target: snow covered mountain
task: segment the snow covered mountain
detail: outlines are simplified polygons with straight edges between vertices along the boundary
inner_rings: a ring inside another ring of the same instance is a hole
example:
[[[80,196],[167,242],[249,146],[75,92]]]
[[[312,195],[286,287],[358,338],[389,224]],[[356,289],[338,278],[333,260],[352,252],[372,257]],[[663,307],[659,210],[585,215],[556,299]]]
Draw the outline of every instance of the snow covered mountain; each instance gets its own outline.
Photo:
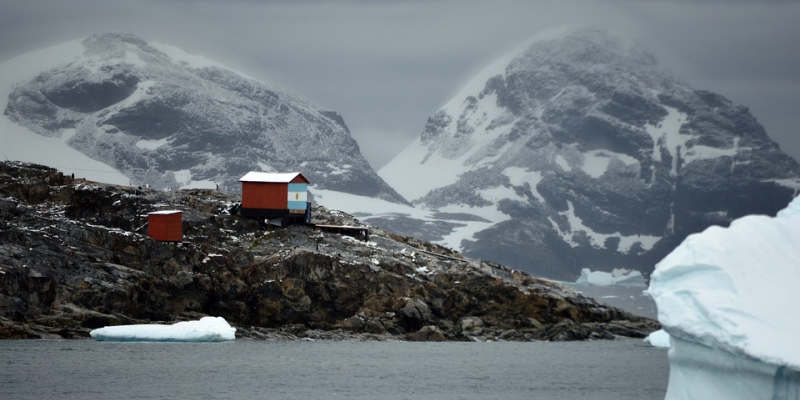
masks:
[[[471,256],[488,259],[545,276],[574,280],[583,268],[606,271],[622,267],[651,272],[654,265],[688,235],[714,224],[726,225],[735,218],[754,213],[776,214],[799,190],[800,166],[774,143],[747,109],[711,92],[695,90],[661,70],[652,54],[603,30],[591,28],[565,28],[538,35],[519,50],[494,63],[476,77],[455,97],[429,119],[421,136],[378,173],[402,195],[437,218],[419,219],[402,215],[372,216],[372,223],[409,234],[427,234],[426,239],[448,242]]]
[[[238,179],[249,171],[301,171],[316,187],[403,203],[404,199],[383,181],[368,164],[340,115],[332,111],[322,111],[286,91],[266,85],[214,62],[165,44],[149,42],[131,35],[110,33],[96,35],[15,58],[0,65],[0,106],[4,111],[0,125],[0,141],[6,158],[37,162],[105,182],[151,186],[156,188],[215,187],[230,192],[240,191]]]

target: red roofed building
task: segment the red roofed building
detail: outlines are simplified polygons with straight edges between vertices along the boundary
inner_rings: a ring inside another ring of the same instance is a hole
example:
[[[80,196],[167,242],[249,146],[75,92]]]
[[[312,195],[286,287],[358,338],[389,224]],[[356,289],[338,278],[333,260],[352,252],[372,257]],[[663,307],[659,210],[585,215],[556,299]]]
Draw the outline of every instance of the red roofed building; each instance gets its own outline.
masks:
[[[281,173],[249,172],[239,180],[242,184],[242,193],[241,216],[269,219],[272,224],[285,225],[289,223],[303,223],[310,222],[310,204],[307,200],[307,194],[309,181],[300,173]]]

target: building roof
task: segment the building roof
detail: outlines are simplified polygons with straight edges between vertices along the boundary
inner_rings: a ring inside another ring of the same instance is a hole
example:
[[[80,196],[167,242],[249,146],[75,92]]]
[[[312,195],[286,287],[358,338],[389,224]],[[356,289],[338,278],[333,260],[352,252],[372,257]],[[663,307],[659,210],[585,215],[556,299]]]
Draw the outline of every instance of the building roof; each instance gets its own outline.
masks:
[[[251,171],[238,180],[241,182],[252,182],[275,183],[287,183],[291,182],[300,176],[305,183],[309,183],[307,179],[301,174],[297,172],[287,173],[272,173]]]
[[[148,215],[169,215],[178,213],[182,213],[182,211],[178,210],[163,210],[159,211],[149,212]]]

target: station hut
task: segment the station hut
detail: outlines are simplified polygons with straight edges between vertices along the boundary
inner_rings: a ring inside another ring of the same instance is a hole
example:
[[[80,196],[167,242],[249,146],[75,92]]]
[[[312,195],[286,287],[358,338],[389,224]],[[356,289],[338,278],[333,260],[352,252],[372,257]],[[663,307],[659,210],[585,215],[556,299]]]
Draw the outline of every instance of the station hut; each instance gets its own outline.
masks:
[[[148,236],[160,241],[173,242],[182,242],[182,212],[177,210],[165,210],[163,211],[157,211],[148,213]]]
[[[270,224],[284,226],[288,224],[309,223],[311,219],[311,203],[307,201],[307,194],[309,181],[299,172],[286,173],[249,172],[240,179],[242,186],[242,193],[241,216],[266,219]]]

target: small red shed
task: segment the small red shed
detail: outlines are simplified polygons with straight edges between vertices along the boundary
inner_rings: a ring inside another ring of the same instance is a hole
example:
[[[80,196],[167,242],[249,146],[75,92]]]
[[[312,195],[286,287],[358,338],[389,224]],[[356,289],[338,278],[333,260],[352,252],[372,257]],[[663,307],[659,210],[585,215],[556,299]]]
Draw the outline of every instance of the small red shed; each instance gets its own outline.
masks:
[[[309,181],[300,173],[296,172],[290,173],[249,172],[239,180],[242,184],[242,194],[241,215],[247,217],[255,217],[273,220],[280,220],[282,225],[288,222],[310,222],[310,204],[307,200],[307,194]]]
[[[175,210],[166,210],[148,213],[148,234],[150,237],[160,241],[177,242],[182,242],[182,212]]]

